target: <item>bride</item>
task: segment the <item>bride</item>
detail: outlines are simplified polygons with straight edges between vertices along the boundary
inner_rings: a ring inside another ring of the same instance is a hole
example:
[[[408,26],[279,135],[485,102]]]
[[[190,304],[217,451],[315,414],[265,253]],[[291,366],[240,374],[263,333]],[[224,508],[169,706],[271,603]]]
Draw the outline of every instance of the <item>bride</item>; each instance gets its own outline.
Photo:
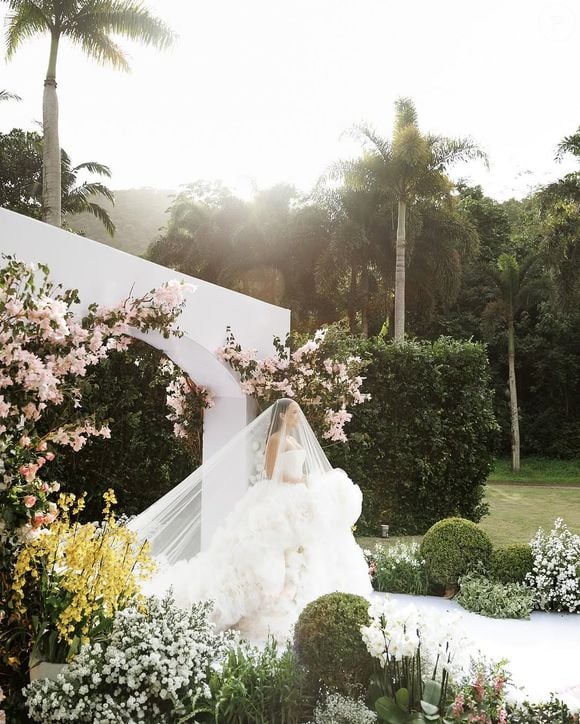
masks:
[[[159,564],[158,572],[148,587],[148,593],[160,594],[172,586],[176,602],[185,607],[198,600],[213,600],[213,615],[218,628],[236,627],[251,641],[263,640],[270,634],[281,640],[286,639],[302,608],[309,602],[326,593],[340,591],[368,595],[371,591],[366,561],[352,534],[352,528],[361,513],[362,493],[342,470],[332,468],[298,404],[290,399],[281,399],[271,406],[191,476],[131,522],[130,526],[151,543],[152,552]],[[218,502],[225,516],[206,550],[199,552],[201,513],[201,500]],[[242,475],[250,486],[246,493],[227,514],[230,491]]]

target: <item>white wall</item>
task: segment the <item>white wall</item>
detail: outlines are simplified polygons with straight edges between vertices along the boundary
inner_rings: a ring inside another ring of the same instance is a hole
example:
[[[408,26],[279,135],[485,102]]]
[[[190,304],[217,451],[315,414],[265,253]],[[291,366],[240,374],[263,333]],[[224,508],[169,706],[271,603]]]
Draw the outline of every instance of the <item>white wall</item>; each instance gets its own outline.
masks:
[[[245,347],[256,348],[260,357],[273,353],[272,339],[275,334],[284,339],[290,327],[290,311],[188,276],[99,243],[0,208],[0,253],[10,254],[28,262],[41,262],[49,265],[52,280],[63,284],[65,288],[78,288],[84,308],[91,303],[112,304],[132,293],[139,296],[164,282],[177,278],[194,284],[198,290],[188,297],[187,303],[178,323],[184,334],[182,338],[165,340],[160,334],[136,335],[163,351],[198,383],[211,389],[216,396],[216,406],[207,412],[204,423],[204,458],[208,457],[248,422],[253,413],[253,407],[240,390],[236,377],[227,366],[216,360],[214,352],[224,342],[227,325],[231,327],[238,341]],[[202,548],[207,543],[217,524],[227,512],[222,505],[218,511],[204,505],[202,515]],[[232,490],[231,505],[245,492],[248,482],[241,480],[238,489]]]

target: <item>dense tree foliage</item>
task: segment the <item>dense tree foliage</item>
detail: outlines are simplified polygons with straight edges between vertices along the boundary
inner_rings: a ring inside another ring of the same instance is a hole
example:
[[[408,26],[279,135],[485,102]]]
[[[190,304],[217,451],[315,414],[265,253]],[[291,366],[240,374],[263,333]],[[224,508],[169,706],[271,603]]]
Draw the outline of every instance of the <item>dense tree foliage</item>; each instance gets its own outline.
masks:
[[[500,449],[506,455],[511,447],[508,371],[508,316],[500,314],[502,305],[498,263],[509,257],[527,276],[513,316],[514,376],[516,383],[522,455],[543,454],[568,457],[580,454],[579,409],[580,315],[580,171],[575,171],[519,200],[500,202],[486,196],[480,187],[471,187],[439,176],[440,186],[431,193],[417,194],[405,214],[405,309],[407,338],[436,340],[440,335],[486,343],[495,391],[495,411],[502,430]],[[258,191],[251,200],[241,199],[219,182],[196,181],[174,196],[155,190],[130,191],[113,215],[123,232],[113,243],[133,253],[143,253],[156,228],[163,227],[145,253],[149,259],[183,272],[292,309],[293,329],[312,332],[322,324],[345,320],[352,335],[393,337],[395,270],[399,202],[397,191],[386,183],[384,164],[377,159],[379,137],[367,137],[371,147],[353,162],[334,164],[307,197],[285,184]],[[40,136],[16,130],[0,136],[0,204],[39,218],[40,159],[36,146]],[[555,156],[580,158],[580,133],[577,129],[558,144]]]
[[[13,211],[39,219],[43,218],[42,183],[42,153],[43,141],[39,133],[14,129],[6,134],[0,133],[0,205]],[[105,166],[93,161],[73,166],[67,153],[61,149],[61,182],[62,194],[61,205],[65,229],[70,227],[72,217],[84,212],[92,216],[102,225],[109,236],[113,235],[115,226],[106,210],[97,202],[103,199],[113,202],[113,195],[109,188],[100,182],[92,181],[79,182],[78,177],[84,172],[110,178],[110,170]]]

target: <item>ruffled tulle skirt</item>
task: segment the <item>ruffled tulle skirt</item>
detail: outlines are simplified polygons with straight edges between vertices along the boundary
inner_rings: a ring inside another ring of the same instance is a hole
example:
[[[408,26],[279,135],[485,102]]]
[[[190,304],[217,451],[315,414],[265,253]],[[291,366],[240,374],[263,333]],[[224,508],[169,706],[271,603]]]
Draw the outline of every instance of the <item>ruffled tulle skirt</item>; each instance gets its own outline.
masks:
[[[372,590],[364,557],[352,534],[352,528],[361,513],[362,493],[342,470],[336,469],[326,474],[310,478],[306,484],[293,484],[262,481],[250,488],[215,534],[210,547],[189,561],[182,561],[160,572],[148,587],[148,591],[160,594],[171,586],[177,603],[185,607],[198,600],[212,600],[214,604],[214,620],[219,629],[234,627],[251,641],[264,641],[269,634],[282,641],[290,635],[292,627],[305,605],[321,595],[335,591],[369,595]]]

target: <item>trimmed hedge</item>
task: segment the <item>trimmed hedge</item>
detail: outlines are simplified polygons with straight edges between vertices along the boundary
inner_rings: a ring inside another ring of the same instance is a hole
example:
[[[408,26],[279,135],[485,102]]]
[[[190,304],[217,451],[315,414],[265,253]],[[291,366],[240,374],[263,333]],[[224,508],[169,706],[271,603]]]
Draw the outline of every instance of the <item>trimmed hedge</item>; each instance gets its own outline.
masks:
[[[484,485],[493,463],[493,453],[498,429],[493,410],[493,394],[486,351],[482,344],[442,338],[436,341],[385,342],[379,338],[352,342],[351,352],[369,360],[364,389],[372,395],[371,401],[353,408],[353,418],[347,427],[349,444],[332,446],[328,452],[334,465],[345,469],[364,492],[363,513],[357,525],[359,534],[379,535],[380,523],[388,523],[393,534],[421,534],[437,521],[453,515],[478,521],[488,512],[484,499]]]
[[[373,660],[363,642],[360,630],[361,626],[368,625],[370,621],[368,612],[369,602],[361,596],[355,594],[335,592],[320,597],[306,606],[300,615],[295,627],[294,636],[294,645],[299,660],[307,669],[315,687],[325,688],[347,694],[359,693],[366,688],[373,670]]]
[[[533,558],[531,547],[527,544],[513,544],[496,547],[492,554],[490,571],[492,578],[504,584],[511,583],[523,583],[527,573],[531,572],[533,567]]]
[[[490,537],[473,522],[460,518],[449,518],[440,521],[431,527],[422,539],[420,546],[420,552],[425,562],[428,574],[433,581],[442,585],[456,584],[461,576],[471,571],[481,562],[486,569],[489,565],[493,549]]]

